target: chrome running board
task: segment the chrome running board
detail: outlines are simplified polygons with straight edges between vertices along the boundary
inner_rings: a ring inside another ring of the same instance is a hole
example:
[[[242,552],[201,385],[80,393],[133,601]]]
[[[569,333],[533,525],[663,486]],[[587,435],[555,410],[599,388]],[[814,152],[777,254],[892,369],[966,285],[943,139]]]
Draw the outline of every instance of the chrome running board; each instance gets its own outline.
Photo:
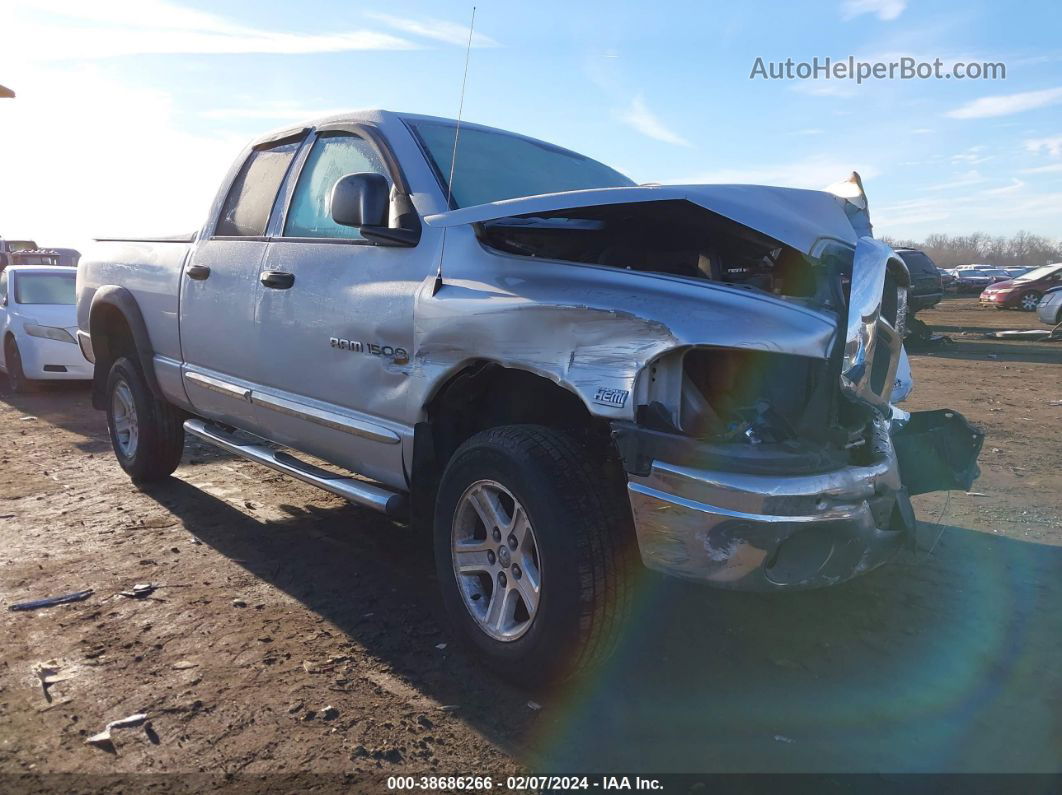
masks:
[[[331,472],[299,460],[289,453],[274,450],[267,446],[239,439],[220,427],[199,419],[189,419],[184,422],[184,427],[187,432],[226,451],[260,464],[339,496],[359,505],[371,508],[394,517],[404,516],[407,503],[406,496],[381,486],[351,477]]]

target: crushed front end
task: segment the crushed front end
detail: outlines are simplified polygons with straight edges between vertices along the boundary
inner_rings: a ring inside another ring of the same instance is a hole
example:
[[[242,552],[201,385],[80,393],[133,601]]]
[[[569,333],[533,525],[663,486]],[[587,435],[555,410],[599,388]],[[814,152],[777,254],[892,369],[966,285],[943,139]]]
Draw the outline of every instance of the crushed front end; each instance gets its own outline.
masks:
[[[635,422],[613,422],[613,436],[628,473],[628,489],[642,559],[649,569],[733,589],[764,590],[819,587],[842,582],[883,564],[905,546],[916,546],[919,536],[910,496],[928,491],[969,487],[978,474],[976,463],[983,435],[950,410],[909,414],[892,405],[901,363],[908,280],[905,266],[886,245],[864,236],[854,250],[828,246],[818,253],[818,265],[837,282],[833,302],[839,334],[821,359],[787,354],[785,340],[771,340],[767,352],[701,346],[671,353],[649,367],[638,389],[639,407]]]

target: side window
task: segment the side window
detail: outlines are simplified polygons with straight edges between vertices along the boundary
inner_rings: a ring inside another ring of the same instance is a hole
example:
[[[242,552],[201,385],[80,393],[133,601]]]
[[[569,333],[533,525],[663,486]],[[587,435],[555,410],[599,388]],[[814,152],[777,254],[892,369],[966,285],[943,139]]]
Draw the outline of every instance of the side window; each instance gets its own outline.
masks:
[[[8,281],[8,273],[5,271],[0,274],[0,305],[6,305],[7,301]]]
[[[340,178],[350,173],[373,172],[382,174],[390,179],[387,169],[371,144],[360,137],[348,134],[332,134],[319,137],[313,146],[300,175],[289,208],[283,234],[290,237],[340,238],[353,239],[361,237],[357,229],[336,224],[331,217],[329,204],[333,187]]]
[[[260,236],[265,234],[270,214],[279,189],[293,158],[299,147],[301,141],[290,141],[268,148],[257,149],[252,152],[238,174],[223,205],[214,234],[218,236]]]

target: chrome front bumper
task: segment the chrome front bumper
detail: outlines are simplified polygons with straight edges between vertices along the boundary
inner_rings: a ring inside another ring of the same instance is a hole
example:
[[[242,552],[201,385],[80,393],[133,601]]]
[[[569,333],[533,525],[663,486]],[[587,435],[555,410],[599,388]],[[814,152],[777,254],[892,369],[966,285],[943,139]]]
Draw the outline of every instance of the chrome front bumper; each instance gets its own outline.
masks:
[[[851,466],[820,474],[788,476],[739,474],[698,469],[654,461],[647,476],[628,475],[628,488],[642,560],[648,568],[672,575],[734,589],[765,590],[819,587],[841,582],[883,564],[901,548],[913,522],[891,444],[888,440],[877,463],[869,466]],[[899,506],[901,518],[894,516]]]

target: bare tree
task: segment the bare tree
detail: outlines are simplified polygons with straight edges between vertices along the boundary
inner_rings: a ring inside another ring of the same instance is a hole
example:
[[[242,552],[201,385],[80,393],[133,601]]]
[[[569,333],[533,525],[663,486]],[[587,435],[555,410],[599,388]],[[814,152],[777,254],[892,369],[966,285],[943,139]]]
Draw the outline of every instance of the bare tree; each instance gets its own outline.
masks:
[[[927,235],[922,242],[885,238],[885,242],[894,247],[909,247],[923,250],[939,267],[948,268],[960,265],[983,263],[1000,266],[1039,266],[1062,261],[1062,243],[1022,230],[1009,237],[1001,236],[994,237],[980,232],[963,235],[953,235],[938,233]]]

